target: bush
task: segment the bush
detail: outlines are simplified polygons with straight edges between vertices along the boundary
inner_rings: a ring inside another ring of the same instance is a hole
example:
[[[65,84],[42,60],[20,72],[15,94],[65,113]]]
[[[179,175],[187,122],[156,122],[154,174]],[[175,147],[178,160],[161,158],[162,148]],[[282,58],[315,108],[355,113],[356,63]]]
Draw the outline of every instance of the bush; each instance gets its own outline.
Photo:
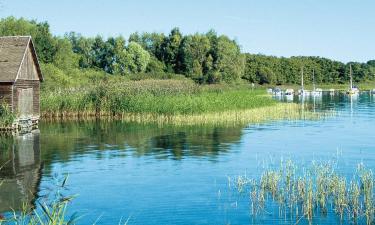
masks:
[[[7,104],[3,103],[1,104],[0,105],[0,126],[8,126],[13,124],[15,117],[14,115],[9,108]]]

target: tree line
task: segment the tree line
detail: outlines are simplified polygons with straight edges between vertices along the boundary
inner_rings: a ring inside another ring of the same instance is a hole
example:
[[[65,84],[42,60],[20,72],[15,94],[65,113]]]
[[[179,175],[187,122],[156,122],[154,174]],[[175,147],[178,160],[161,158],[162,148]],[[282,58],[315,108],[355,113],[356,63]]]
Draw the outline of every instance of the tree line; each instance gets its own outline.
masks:
[[[126,76],[130,74],[153,74],[157,73],[180,74],[192,79],[199,83],[208,83],[233,82],[242,79],[252,83],[267,84],[291,84],[300,82],[302,69],[304,70],[306,83],[310,82],[313,70],[315,74],[315,78],[318,83],[342,83],[348,80],[349,63],[352,65],[354,78],[357,82],[375,79],[375,59],[365,63],[350,62],[345,64],[341,62],[319,57],[293,57],[287,58],[261,55],[257,54],[242,53],[240,45],[234,40],[225,35],[218,35],[215,31],[211,30],[206,33],[200,33],[184,35],[177,27],[167,34],[153,32],[133,33],[126,39],[122,36],[103,38],[102,36],[86,37],[74,32],[67,33],[63,37],[52,35],[48,22],[38,22],[34,20],[28,20],[21,18],[7,17],[0,20],[0,36],[17,35],[32,35],[40,61],[44,64],[51,64],[65,71],[75,68],[103,71],[109,75]]]

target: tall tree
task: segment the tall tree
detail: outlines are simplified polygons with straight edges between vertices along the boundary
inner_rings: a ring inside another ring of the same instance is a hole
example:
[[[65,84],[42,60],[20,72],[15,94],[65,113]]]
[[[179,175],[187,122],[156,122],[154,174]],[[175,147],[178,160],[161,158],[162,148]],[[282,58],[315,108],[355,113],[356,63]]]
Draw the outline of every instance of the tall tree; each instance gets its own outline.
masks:
[[[179,71],[178,58],[178,54],[180,46],[182,39],[182,35],[179,29],[180,28],[174,28],[169,35],[164,41],[164,42],[162,46],[163,52],[162,59],[165,63],[167,67],[168,72],[174,72]]]

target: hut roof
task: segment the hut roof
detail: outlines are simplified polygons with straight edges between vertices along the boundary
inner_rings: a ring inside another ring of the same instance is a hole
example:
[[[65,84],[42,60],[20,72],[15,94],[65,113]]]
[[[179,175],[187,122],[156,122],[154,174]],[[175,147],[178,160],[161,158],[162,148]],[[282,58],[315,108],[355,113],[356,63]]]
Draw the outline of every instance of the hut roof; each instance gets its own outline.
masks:
[[[40,81],[43,81],[43,77],[40,68],[34,45],[32,41],[31,36],[10,36],[6,37],[0,37],[0,83],[8,82],[12,83],[16,81],[19,71],[26,54],[28,48],[30,45],[31,52],[35,62],[38,74]]]

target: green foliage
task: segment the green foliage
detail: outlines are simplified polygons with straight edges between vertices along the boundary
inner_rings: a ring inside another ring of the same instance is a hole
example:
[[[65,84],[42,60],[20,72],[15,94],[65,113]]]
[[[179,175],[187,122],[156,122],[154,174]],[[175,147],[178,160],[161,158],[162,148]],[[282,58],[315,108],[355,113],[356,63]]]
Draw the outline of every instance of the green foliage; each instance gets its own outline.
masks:
[[[129,41],[135,42],[139,43],[142,47],[150,53],[151,57],[150,64],[153,64],[147,68],[147,72],[159,72],[162,68],[164,72],[183,74],[199,83],[209,83],[232,82],[241,78],[244,72],[245,67],[244,62],[245,57],[240,51],[239,45],[234,41],[223,35],[219,37],[213,30],[205,34],[182,35],[178,28],[174,28],[167,37],[163,34],[151,33],[135,33],[130,35]],[[154,67],[156,70],[152,70]]]
[[[270,56],[246,54],[246,62],[245,71],[243,78],[251,82],[263,84],[275,84],[279,85],[284,84],[299,84],[301,81],[301,70],[304,69],[304,80],[305,84],[311,84],[313,80],[312,76],[313,70],[315,75],[315,81],[318,83],[346,83],[349,79],[349,65],[352,65],[355,82],[362,82],[375,79],[375,66],[373,62],[361,63],[350,62],[346,64],[320,57],[302,57],[281,58]]]
[[[130,58],[129,69],[130,72],[135,73],[143,72],[146,70],[150,57],[149,53],[142,48],[138,43],[134,42],[130,42],[128,48],[128,54]]]
[[[21,211],[17,212],[13,211],[13,217],[5,219],[6,224],[27,225],[63,225],[76,224],[78,219],[80,218],[76,212],[68,218],[67,213],[67,208],[69,203],[73,200],[74,196],[65,196],[61,193],[65,188],[68,177],[68,176],[61,180],[57,180],[58,183],[56,183],[54,189],[51,189],[51,193],[47,195],[51,195],[51,199],[47,199],[48,202],[37,202],[39,206],[38,208],[34,209],[29,205],[25,203]]]
[[[73,68],[78,68],[79,56],[75,53],[74,53],[72,49],[72,45],[68,39],[64,38],[60,39],[56,39],[56,52],[54,56],[53,63],[55,65],[60,68],[64,70],[69,70]]]
[[[199,34],[194,35],[186,36],[182,41],[179,54],[181,59],[181,64],[179,70],[189,76],[196,80],[201,78],[203,75],[203,65],[206,59],[206,57],[210,49],[210,43],[207,37]]]
[[[99,84],[78,88],[57,90],[53,92],[43,93],[41,97],[41,107],[46,116],[51,115],[58,116],[68,113],[87,115],[93,114],[108,115],[120,115],[124,113],[147,113],[169,115],[179,115],[196,114],[234,110],[248,109],[265,106],[274,105],[275,101],[257,91],[252,91],[248,88],[233,89],[220,86],[200,86],[189,80],[152,80],[130,81],[122,81],[117,79],[113,79]]]
[[[198,33],[191,35],[183,35],[178,28],[174,28],[167,36],[162,33],[132,33],[127,40],[121,36],[105,38],[98,36],[92,38],[71,32],[62,37],[54,37],[50,32],[48,23],[32,21],[21,18],[8,17],[0,20],[0,35],[31,35],[35,43],[37,53],[43,65],[42,71],[47,80],[55,80],[57,85],[67,86],[71,84],[95,79],[87,76],[88,70],[92,74],[101,75],[95,80],[99,80],[109,75],[121,75],[134,78],[134,74],[142,73],[139,77],[145,77],[148,73],[150,78],[158,74],[181,74],[200,84],[206,83],[210,84],[223,82],[228,83],[236,83],[241,79],[254,83],[275,85],[290,84],[300,84],[300,75],[302,67],[305,72],[305,84],[312,83],[312,71],[315,70],[315,79],[317,83],[347,83],[349,76],[349,63],[345,64],[340,62],[318,57],[294,57],[288,58],[249,54],[242,53],[239,44],[225,35],[219,35],[213,30],[206,33]],[[375,79],[375,60],[364,63],[351,62],[355,82],[363,82]]]
[[[46,22],[39,23],[33,20],[29,21],[23,18],[17,19],[13,17],[9,17],[0,20],[0,36],[5,36],[28,35],[32,36],[35,43],[35,47],[37,51],[40,62],[49,63],[53,62],[56,51],[56,45],[55,40],[49,30],[49,24]]]
[[[244,67],[244,57],[240,54],[240,49],[236,42],[231,40],[225,36],[220,36],[217,41],[215,48],[216,64],[215,62],[214,66],[218,72],[219,71],[222,75],[222,79],[227,82],[231,82],[231,81],[239,79],[243,75]]]
[[[3,103],[1,103],[0,106],[0,126],[10,126],[14,122],[15,116],[11,111],[7,104]]]
[[[151,56],[148,64],[146,70],[146,72],[151,73],[163,73],[166,69],[166,67],[164,63],[160,61],[155,57]]]
[[[168,72],[173,72],[178,71],[179,67],[179,63],[178,54],[182,39],[182,35],[178,28],[173,28],[171,32],[168,37],[169,38],[166,38],[162,44],[162,50],[163,48],[162,56],[162,60],[166,63]]]

